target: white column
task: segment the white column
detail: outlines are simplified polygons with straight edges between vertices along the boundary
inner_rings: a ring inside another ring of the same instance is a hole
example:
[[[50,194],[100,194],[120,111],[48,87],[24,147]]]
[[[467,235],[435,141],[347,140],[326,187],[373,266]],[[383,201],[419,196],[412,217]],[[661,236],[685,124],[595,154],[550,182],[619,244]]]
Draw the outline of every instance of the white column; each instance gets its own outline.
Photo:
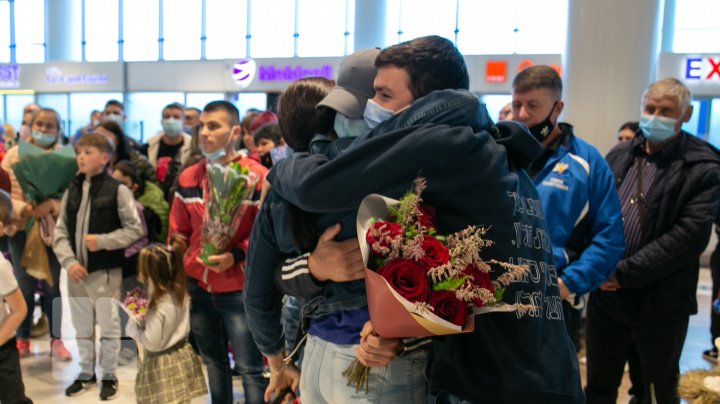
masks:
[[[386,9],[387,5],[385,0],[355,0],[354,40],[354,49],[356,50],[375,47],[382,48],[386,47]]]
[[[81,61],[82,57],[81,31],[82,27],[81,14],[81,0],[49,0],[45,2],[46,6],[45,14],[46,24],[46,49],[47,61]]]
[[[604,156],[617,142],[616,133],[622,122],[639,120],[642,92],[655,78],[656,65],[660,48],[660,35],[663,18],[662,0],[569,0],[569,16],[566,49],[563,59],[563,76],[565,109],[561,120],[574,124],[576,135],[596,146]]]

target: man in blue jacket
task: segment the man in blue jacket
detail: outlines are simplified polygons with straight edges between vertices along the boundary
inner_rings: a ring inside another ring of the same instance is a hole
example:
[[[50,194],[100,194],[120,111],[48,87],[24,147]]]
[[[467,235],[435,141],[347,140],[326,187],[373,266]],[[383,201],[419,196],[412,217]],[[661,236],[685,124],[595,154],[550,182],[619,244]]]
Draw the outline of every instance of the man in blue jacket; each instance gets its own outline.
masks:
[[[550,234],[567,329],[577,349],[579,340],[580,320],[579,302],[581,296],[597,288],[610,277],[624,250],[624,240],[620,205],[610,167],[596,148],[574,135],[572,125],[557,121],[564,107],[561,97],[563,83],[557,72],[549,66],[537,65],[521,71],[514,79],[512,89],[512,119],[527,125],[532,135],[543,145],[543,152],[529,167],[528,172],[538,190]]]
[[[357,139],[332,161],[322,154],[296,154],[274,167],[270,181],[278,194],[305,211],[320,213],[318,223],[327,226],[339,221],[343,224],[340,239],[353,237],[357,206],[366,195],[374,192],[399,199],[419,174],[428,179],[423,202],[436,208],[440,233],[449,234],[473,224],[491,226],[489,236],[495,243],[485,257],[528,265],[532,269],[524,280],[508,287],[504,297],[512,303],[528,303],[537,307],[522,318],[511,313],[495,313],[475,317],[475,332],[434,339],[428,390],[438,403],[471,402],[524,403],[528,402],[583,403],[576,356],[564,327],[551,247],[537,192],[524,170],[540,151],[540,147],[520,124],[505,123],[501,131],[492,123],[483,104],[467,90],[469,82],[464,60],[452,43],[440,37],[423,37],[387,48],[376,59],[375,95],[365,110],[366,121],[373,130]],[[350,399],[365,402],[397,402],[386,396],[381,384],[391,373],[400,342],[373,335],[367,315],[364,286],[356,282],[326,283],[317,298],[330,310],[310,321],[300,392],[311,402],[334,401],[322,396],[324,390],[333,391],[345,382],[337,377],[354,345],[357,358],[374,368],[370,373],[370,394],[358,393]],[[334,343],[328,339],[353,332],[358,336],[351,344]],[[305,263],[312,274],[314,263],[321,242]],[[320,367],[307,357],[328,358],[327,366]],[[314,264],[330,268],[335,263],[316,258]],[[320,394],[305,395],[303,386],[318,389]]]

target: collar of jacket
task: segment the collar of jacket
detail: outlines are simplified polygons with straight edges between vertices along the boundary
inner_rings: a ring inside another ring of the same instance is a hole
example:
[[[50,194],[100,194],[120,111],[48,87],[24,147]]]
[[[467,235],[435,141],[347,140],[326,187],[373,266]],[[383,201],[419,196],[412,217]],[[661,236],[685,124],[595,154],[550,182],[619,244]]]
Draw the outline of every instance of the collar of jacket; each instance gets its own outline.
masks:
[[[495,125],[490,117],[484,104],[473,94],[466,90],[438,90],[418,99],[405,110],[385,121],[368,133],[356,138],[360,141],[410,127],[430,124],[447,125],[452,127],[465,126],[470,127],[475,133],[485,131],[489,133],[497,143],[505,147],[508,153],[508,159],[514,164],[523,168],[528,166],[542,152],[542,146],[532,136],[524,125],[512,122]]]
[[[431,123],[436,124],[443,124],[451,126],[472,126],[474,133],[484,129],[492,134],[498,131],[490,118],[484,104],[473,94],[466,90],[438,90],[416,100],[406,109],[383,122],[367,134],[358,137],[358,139],[367,139],[397,130],[413,126]]]
[[[677,159],[681,159],[688,163],[713,162],[720,164],[720,152],[717,148],[694,136],[682,130],[681,135],[673,142],[651,156],[654,159],[660,164],[666,164]],[[645,138],[641,136],[631,140],[630,152],[635,156],[648,156],[645,150]]]

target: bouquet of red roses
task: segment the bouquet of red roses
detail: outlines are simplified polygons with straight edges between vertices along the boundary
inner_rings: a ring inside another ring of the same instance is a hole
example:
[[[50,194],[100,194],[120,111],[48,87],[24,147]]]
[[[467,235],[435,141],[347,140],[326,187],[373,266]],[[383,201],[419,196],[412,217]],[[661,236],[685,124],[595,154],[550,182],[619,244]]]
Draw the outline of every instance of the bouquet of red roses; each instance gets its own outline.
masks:
[[[374,330],[381,336],[387,338],[421,337],[453,334],[474,331],[473,315],[501,311],[513,311],[526,312],[534,307],[502,302],[505,286],[522,278],[529,268],[493,260],[485,260],[480,256],[483,249],[493,246],[493,241],[486,238],[489,228],[472,226],[448,236],[438,235],[434,208],[423,205],[421,195],[425,187],[425,179],[415,179],[415,190],[407,193],[400,201],[373,194],[366,197],[359,208],[357,222],[358,239],[366,266],[365,277],[369,313]],[[367,383],[367,368],[357,361],[344,373],[358,389]]]

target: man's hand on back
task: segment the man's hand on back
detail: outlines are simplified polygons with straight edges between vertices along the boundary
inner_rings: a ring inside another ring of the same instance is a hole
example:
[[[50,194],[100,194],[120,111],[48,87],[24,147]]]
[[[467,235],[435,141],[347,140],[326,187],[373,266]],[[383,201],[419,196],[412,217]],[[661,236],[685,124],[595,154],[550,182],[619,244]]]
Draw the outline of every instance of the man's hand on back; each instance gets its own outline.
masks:
[[[334,239],[341,231],[341,225],[337,224],[326,229],[320,237],[317,245],[315,249],[310,255],[308,259],[308,269],[313,277],[317,280],[322,282],[326,281],[341,282],[363,279],[365,266],[362,257],[359,244],[356,237],[342,242],[335,242]]]

